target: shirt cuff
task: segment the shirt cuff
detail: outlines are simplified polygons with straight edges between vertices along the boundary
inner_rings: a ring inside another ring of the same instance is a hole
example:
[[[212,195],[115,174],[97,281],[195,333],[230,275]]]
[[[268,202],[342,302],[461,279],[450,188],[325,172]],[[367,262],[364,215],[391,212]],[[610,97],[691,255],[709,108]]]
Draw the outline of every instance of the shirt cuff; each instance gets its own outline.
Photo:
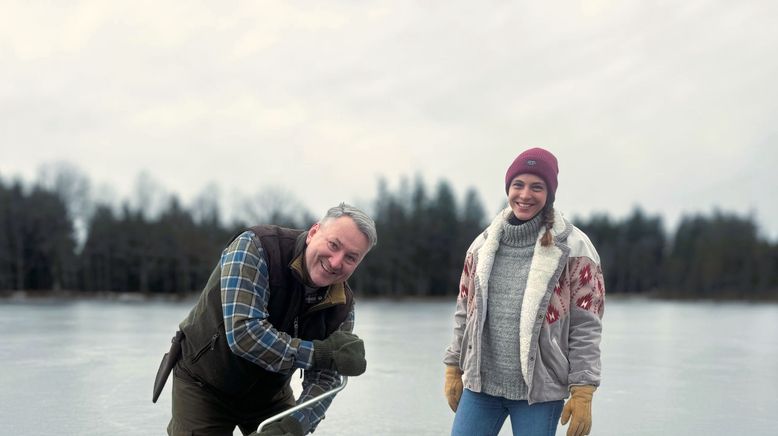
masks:
[[[300,366],[299,367],[303,369],[311,369],[313,366],[313,349],[314,349],[312,341],[301,340],[298,347],[298,351],[297,358]]]
[[[290,416],[298,420],[301,424],[303,428],[303,433],[306,434],[311,431],[311,425],[307,415],[301,410],[293,412]]]

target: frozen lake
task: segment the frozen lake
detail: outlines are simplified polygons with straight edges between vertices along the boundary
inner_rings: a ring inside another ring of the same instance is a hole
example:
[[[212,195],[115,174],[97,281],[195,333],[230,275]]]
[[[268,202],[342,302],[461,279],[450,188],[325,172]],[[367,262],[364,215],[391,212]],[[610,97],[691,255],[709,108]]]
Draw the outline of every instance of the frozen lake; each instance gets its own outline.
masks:
[[[778,304],[713,303],[684,303],[610,298],[605,308],[603,347],[603,386],[594,394],[592,435],[773,435],[778,422]],[[0,299],[0,387],[0,435],[60,434],[65,435],[163,435],[170,416],[170,383],[156,405],[151,402],[153,378],[175,328],[194,302],[66,301],[19,302]],[[348,387],[339,394],[315,435],[448,435],[453,417],[442,394],[442,354],[449,340],[454,303],[406,301],[400,302],[359,300],[356,332],[366,341],[368,368],[366,375],[350,379]],[[509,435],[507,422],[501,435]]]

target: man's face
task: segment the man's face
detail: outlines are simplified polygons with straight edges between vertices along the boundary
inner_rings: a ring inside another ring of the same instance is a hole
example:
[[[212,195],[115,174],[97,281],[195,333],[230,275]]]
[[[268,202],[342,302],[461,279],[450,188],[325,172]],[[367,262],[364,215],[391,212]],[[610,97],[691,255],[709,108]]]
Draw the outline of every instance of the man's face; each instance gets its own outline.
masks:
[[[323,225],[318,223],[313,225],[309,231],[306,241],[307,245],[305,256],[306,269],[314,285],[322,287],[347,280],[355,270],[370,248],[368,239],[359,229],[350,217],[345,216],[327,221]]]

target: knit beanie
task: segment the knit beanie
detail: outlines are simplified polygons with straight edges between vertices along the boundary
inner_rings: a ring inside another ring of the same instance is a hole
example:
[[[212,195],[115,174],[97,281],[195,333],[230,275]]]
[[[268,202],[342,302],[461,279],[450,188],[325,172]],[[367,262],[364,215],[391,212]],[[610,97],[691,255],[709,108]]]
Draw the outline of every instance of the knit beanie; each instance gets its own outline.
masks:
[[[555,198],[555,194],[558,184],[557,176],[559,171],[557,160],[553,154],[546,150],[541,148],[531,148],[518,155],[509,167],[506,173],[505,180],[506,195],[507,194],[511,183],[516,176],[527,173],[533,174],[542,178],[546,183],[551,199]]]

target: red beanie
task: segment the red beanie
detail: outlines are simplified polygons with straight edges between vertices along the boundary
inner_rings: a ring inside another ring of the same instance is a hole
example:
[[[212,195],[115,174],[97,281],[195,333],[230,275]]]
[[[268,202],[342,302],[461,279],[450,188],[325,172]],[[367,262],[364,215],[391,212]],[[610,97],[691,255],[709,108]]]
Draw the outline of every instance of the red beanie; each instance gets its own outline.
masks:
[[[558,183],[557,176],[559,171],[557,160],[553,154],[546,150],[541,148],[531,148],[518,155],[508,169],[505,178],[505,187],[507,195],[511,183],[516,176],[527,173],[533,174],[542,178],[546,184],[551,198],[554,198]]]

